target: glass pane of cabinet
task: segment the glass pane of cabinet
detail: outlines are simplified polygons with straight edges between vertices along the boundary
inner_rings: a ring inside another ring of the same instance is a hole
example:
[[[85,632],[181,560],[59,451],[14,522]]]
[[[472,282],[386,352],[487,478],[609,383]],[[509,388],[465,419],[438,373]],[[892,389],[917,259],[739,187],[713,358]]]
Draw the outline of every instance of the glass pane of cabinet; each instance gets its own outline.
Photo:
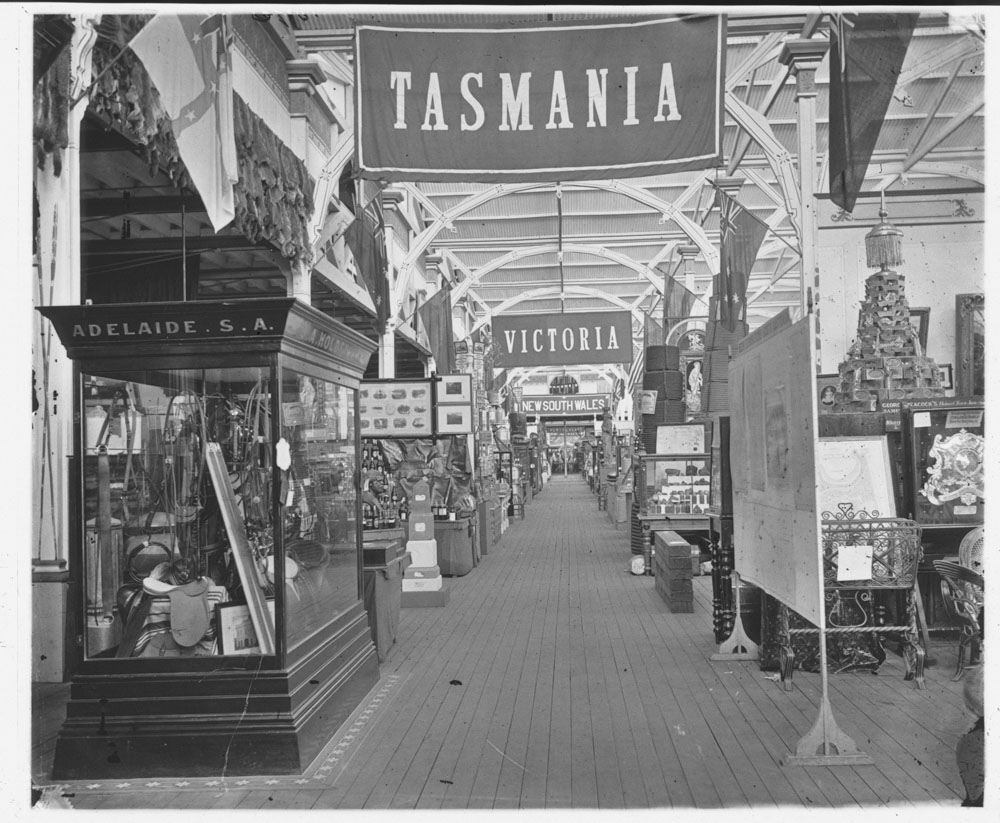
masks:
[[[279,399],[272,366],[213,369],[179,369],[129,373],[127,380],[108,374],[83,374],[83,461],[85,653],[88,658],[182,657],[262,653],[258,633],[275,635],[275,604],[283,608],[288,650],[358,599],[353,390],[284,369]],[[208,467],[210,451],[217,448],[229,476],[219,490]],[[224,522],[222,504],[230,499],[244,532],[236,541]],[[276,563],[283,567],[283,597],[276,594]]]
[[[639,460],[638,481],[640,492],[640,515],[703,514],[708,512],[711,480],[710,473],[710,459],[707,455],[687,456],[670,455],[666,456],[645,456]]]

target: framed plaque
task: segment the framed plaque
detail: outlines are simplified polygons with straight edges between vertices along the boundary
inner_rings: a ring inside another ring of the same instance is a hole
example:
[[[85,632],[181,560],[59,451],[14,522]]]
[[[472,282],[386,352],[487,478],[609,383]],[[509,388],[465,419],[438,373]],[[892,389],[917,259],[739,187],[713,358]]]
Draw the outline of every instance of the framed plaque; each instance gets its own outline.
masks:
[[[399,380],[362,381],[359,393],[360,428],[362,437],[392,438],[397,437],[428,437],[433,435],[433,406],[430,380],[407,381]]]

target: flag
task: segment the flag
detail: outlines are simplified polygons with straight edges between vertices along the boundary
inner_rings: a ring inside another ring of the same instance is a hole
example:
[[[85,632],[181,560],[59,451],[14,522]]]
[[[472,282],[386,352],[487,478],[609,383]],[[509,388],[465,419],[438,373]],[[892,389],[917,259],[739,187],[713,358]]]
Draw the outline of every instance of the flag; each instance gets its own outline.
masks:
[[[720,210],[720,272],[715,281],[715,292],[719,309],[719,318],[730,331],[734,331],[736,323],[746,317],[746,294],[751,270],[763,240],[768,230],[767,225],[717,187],[717,204]]]
[[[693,308],[696,298],[695,294],[676,278],[657,266],[656,271],[664,277],[664,328],[667,335],[676,324],[689,317]]]
[[[438,374],[446,374],[453,373],[455,366],[452,321],[451,288],[447,283],[418,308],[416,312],[428,337]]]
[[[907,50],[919,14],[872,14],[832,15],[829,121],[829,160],[831,200],[847,213],[852,212],[878,138]]]
[[[354,257],[356,265],[375,306],[377,322],[380,332],[384,333],[390,312],[390,300],[386,250],[385,227],[380,194],[377,193],[345,231],[345,241]]]
[[[642,348],[634,359],[630,367],[627,388],[628,392],[632,393],[637,387],[641,387],[642,376],[644,372],[645,358],[645,348]]]
[[[128,44],[142,62],[158,92],[164,108],[171,119],[171,126],[182,159],[206,209],[216,233],[234,219],[233,185],[238,179],[234,131],[229,32],[224,15],[202,16],[158,14]]]
[[[665,337],[665,331],[659,322],[648,313],[644,311],[643,347],[662,345],[666,342]]]

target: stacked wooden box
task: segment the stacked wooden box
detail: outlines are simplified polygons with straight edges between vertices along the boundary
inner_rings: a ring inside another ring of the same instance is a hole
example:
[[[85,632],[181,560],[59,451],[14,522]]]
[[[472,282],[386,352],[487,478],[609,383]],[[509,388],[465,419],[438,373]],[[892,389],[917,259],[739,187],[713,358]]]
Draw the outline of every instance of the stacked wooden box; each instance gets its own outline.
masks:
[[[657,395],[654,413],[642,415],[641,437],[643,445],[647,453],[655,453],[657,430],[658,424],[675,423],[684,423],[686,411],[684,401],[684,375],[679,369],[679,350],[677,346],[669,345],[648,346],[645,351],[645,372],[643,378],[643,390],[656,391]]]
[[[674,531],[656,531],[654,535],[655,588],[672,613],[693,613],[692,554],[692,546]]]

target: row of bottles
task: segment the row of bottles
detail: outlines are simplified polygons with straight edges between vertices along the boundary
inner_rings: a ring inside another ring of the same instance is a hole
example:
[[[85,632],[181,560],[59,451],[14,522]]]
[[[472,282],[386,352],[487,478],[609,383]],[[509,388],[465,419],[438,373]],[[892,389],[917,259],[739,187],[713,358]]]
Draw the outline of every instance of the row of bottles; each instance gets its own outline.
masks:
[[[361,461],[363,501],[362,506],[362,526],[366,530],[394,528],[405,525],[408,519],[409,511],[408,502],[398,487],[377,441],[363,440]]]

